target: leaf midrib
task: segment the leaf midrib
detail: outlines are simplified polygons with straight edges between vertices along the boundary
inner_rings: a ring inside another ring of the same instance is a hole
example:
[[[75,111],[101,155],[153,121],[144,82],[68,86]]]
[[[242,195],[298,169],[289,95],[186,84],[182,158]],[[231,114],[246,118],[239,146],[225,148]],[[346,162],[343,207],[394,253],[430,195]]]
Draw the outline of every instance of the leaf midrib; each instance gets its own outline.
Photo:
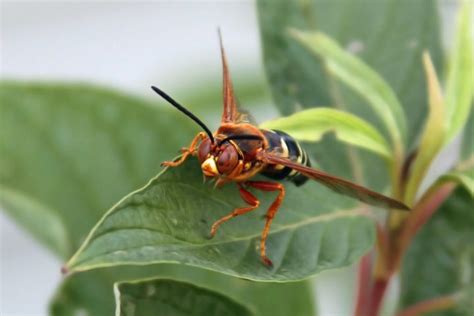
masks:
[[[370,218],[370,216],[367,209],[361,208],[354,208],[350,209],[342,210],[307,218],[306,216],[305,220],[289,224],[284,224],[270,231],[269,235],[274,235],[286,231],[295,231],[297,228],[310,225],[315,223],[340,219],[350,217],[365,217]],[[243,241],[249,241],[260,236],[260,232],[255,234],[243,236],[231,239],[223,240],[217,240],[206,243],[196,244],[189,241],[184,245],[178,243],[174,249],[178,250],[195,249],[221,245]],[[172,236],[162,232],[147,228],[139,227],[131,227],[129,228],[123,228],[111,230],[94,237],[85,246],[89,245],[99,238],[110,233],[120,231],[140,229],[147,231],[153,231],[173,238],[178,241],[181,241]],[[138,249],[146,247],[155,247],[158,245],[154,243],[155,244],[149,244],[118,249],[106,252],[100,254],[101,257],[119,251],[128,251],[134,249]],[[81,266],[81,264],[90,260],[89,257],[72,264],[66,264],[71,268]],[[84,269],[73,269],[78,271]]]

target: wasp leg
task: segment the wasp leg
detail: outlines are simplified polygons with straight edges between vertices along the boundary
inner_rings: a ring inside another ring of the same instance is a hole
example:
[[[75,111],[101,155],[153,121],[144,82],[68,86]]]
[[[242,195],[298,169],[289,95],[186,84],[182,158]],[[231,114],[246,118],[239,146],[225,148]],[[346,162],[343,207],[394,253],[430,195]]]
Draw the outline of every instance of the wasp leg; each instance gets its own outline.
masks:
[[[233,212],[221,218],[214,223],[211,228],[210,235],[211,239],[215,235],[218,227],[223,223],[234,217],[247,213],[259,207],[260,201],[251,193],[245,189],[239,184],[239,190],[241,198],[250,206],[246,207],[236,208]]]
[[[189,156],[194,154],[196,149],[197,144],[201,141],[207,136],[204,132],[200,132],[199,134],[195,136],[190,145],[189,148],[183,148],[181,149],[182,155],[178,160],[174,161],[165,161],[161,163],[161,166],[174,167],[181,165]]]
[[[260,245],[260,253],[261,259],[266,265],[271,267],[273,265],[271,260],[266,256],[266,242],[270,229],[271,223],[277,212],[284,198],[285,194],[285,189],[283,185],[279,183],[275,182],[255,181],[246,182],[247,185],[263,191],[280,191],[277,197],[271,205],[268,210],[266,214],[266,220],[264,228],[262,232],[261,240]]]

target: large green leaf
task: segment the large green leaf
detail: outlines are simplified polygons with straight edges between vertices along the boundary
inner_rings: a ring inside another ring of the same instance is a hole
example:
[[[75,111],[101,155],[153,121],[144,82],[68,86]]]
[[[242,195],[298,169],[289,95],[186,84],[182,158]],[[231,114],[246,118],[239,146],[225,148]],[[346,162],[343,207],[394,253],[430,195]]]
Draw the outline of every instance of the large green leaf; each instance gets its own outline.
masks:
[[[114,287],[117,307],[116,312],[116,316],[144,316],[149,315],[172,316],[187,316],[227,315],[242,316],[255,315],[246,306],[231,299],[217,292],[188,283],[167,279],[155,279],[144,280],[117,282]]]
[[[345,50],[336,42],[323,33],[319,32],[304,32],[294,29],[290,29],[290,35],[306,47],[312,53],[322,57],[329,72],[348,86],[355,91],[366,100],[368,105],[384,124],[386,129],[391,137],[393,146],[402,148],[406,136],[406,129],[405,116],[400,103],[394,92],[381,76],[361,60]]]
[[[468,118],[474,94],[474,78],[473,74],[474,64],[474,55],[472,31],[473,20],[472,18],[474,7],[472,1],[467,0],[462,3],[457,22],[456,38],[450,59],[448,76],[447,80],[446,101],[447,114],[446,112],[447,130],[448,134],[445,141],[448,142],[452,140],[464,126]]]
[[[289,36],[287,30],[293,28],[309,31],[320,31],[327,34],[348,50],[359,57],[387,81],[395,92],[407,116],[407,139],[410,147],[415,142],[425,117],[427,108],[426,87],[421,60],[422,49],[427,49],[430,53],[438,73],[443,60],[441,51],[436,3],[430,0],[414,1],[401,0],[359,1],[346,0],[332,1],[319,0],[297,1],[275,0],[258,0],[259,21],[263,43],[263,59],[275,102],[283,114],[287,115],[304,108],[326,105],[333,105],[353,112],[383,131],[383,127],[365,100],[336,81],[324,67],[322,62]],[[353,179],[364,180],[370,187],[381,188],[388,182],[385,162],[371,153],[345,151],[342,145],[326,139],[319,145],[308,148],[325,170],[348,177],[354,174]]]
[[[451,310],[432,315],[448,315],[452,316],[471,315],[473,309],[472,302],[472,295],[474,287],[473,273],[474,269],[474,225],[473,198],[461,185],[444,203],[427,224],[425,224],[416,237],[405,258],[401,274],[402,279],[401,288],[401,304],[406,307],[419,302],[441,296],[454,294],[460,298],[460,305]]]
[[[189,159],[185,164],[163,172],[146,186],[123,199],[110,210],[96,226],[80,249],[68,262],[66,268],[71,271],[79,271],[114,265],[133,264],[145,264],[165,262],[179,262],[249,279],[258,280],[290,281],[306,278],[323,270],[349,265],[356,260],[372,246],[374,239],[373,223],[364,209],[356,208],[355,202],[348,198],[334,193],[314,182],[298,187],[288,183],[286,197],[272,227],[268,242],[268,251],[275,267],[271,269],[261,263],[256,249],[263,226],[262,211],[267,208],[276,196],[272,194],[257,194],[261,202],[260,212],[256,211],[225,223],[212,241],[208,238],[211,225],[216,220],[244,204],[233,185],[228,185],[220,190],[213,189],[213,185],[202,183],[202,172],[196,159]]]
[[[338,140],[372,151],[384,157],[389,161],[392,159],[391,150],[383,136],[372,126],[365,121],[347,112],[342,111],[330,108],[315,108],[301,111],[289,116],[265,122],[259,125],[261,128],[281,130],[288,133],[297,140],[302,141],[315,142],[320,141],[324,134],[334,132]]]
[[[38,201],[33,199],[22,193],[12,190],[0,185],[0,204],[10,213],[17,223],[24,227],[27,227],[32,235],[48,247],[57,255],[63,258],[67,257],[73,250],[71,243],[61,216],[43,205]]]
[[[0,127],[0,184],[6,188],[2,193],[2,200],[9,199],[9,206],[22,201],[9,196],[10,192],[23,196],[61,219],[67,229],[65,239],[72,244],[66,257],[77,248],[99,218],[115,201],[135,188],[139,187],[160,170],[160,162],[175,155],[178,149],[192,138],[194,129],[177,113],[163,109],[158,111],[154,105],[141,99],[126,96],[109,90],[82,85],[40,84],[20,84],[4,81],[0,86],[0,108],[2,119]],[[43,221],[49,219],[33,208],[21,208],[28,213],[29,221],[22,222],[28,230],[49,234]],[[6,211],[14,218],[27,216],[7,206]],[[180,132],[174,132],[177,125]]]
[[[284,283],[257,283],[224,275],[210,271],[173,264],[162,264],[153,266],[139,267],[118,267],[89,271],[71,275],[63,284],[57,293],[51,306],[51,313],[58,316],[69,315],[77,315],[80,311],[92,315],[112,315],[115,309],[113,287],[115,281],[132,280],[149,276],[158,276],[192,283],[199,286],[205,287],[230,297],[240,302],[244,302],[258,315],[267,316],[283,316],[290,315],[301,316],[314,315],[313,297],[310,284],[306,282]]]
[[[288,36],[287,29],[292,28],[304,30],[322,31],[338,41],[341,45],[361,58],[387,81],[396,93],[407,115],[408,123],[408,140],[415,141],[426,114],[427,105],[426,88],[421,61],[421,54],[424,49],[428,50],[438,73],[443,60],[440,40],[438,14],[435,1],[427,0],[415,1],[382,0],[374,2],[343,0],[335,1],[315,0],[301,1],[271,0],[258,0],[259,21],[263,42],[264,62],[276,104],[284,114],[288,115],[296,111],[298,106],[311,107],[322,105],[346,105],[348,109],[373,122],[374,116],[359,97],[344,90],[341,96],[344,104],[338,103],[331,86],[331,81],[322,64],[301,46]]]
[[[110,90],[81,84],[57,84],[1,82],[0,87],[0,111],[2,119],[0,126],[0,175],[2,208],[18,222],[64,259],[72,253],[107,208],[127,193],[146,183],[148,179],[160,170],[159,163],[175,155],[178,149],[191,139],[196,129],[177,113],[158,107],[141,99],[127,96]],[[288,285],[257,284],[204,271],[175,265],[165,268],[161,266],[105,269],[73,275],[67,278],[58,291],[52,310],[54,315],[75,315],[84,311],[91,315],[113,315],[114,305],[112,286],[116,281],[162,275],[192,282],[207,287],[214,282],[222,285],[214,288],[238,299],[235,294],[240,291],[242,297],[255,301],[254,306],[265,315],[289,315],[287,307],[295,304],[301,307],[299,315],[309,315],[313,309],[311,292],[307,283],[296,283]],[[272,300],[283,302],[286,296],[285,304],[276,305]]]

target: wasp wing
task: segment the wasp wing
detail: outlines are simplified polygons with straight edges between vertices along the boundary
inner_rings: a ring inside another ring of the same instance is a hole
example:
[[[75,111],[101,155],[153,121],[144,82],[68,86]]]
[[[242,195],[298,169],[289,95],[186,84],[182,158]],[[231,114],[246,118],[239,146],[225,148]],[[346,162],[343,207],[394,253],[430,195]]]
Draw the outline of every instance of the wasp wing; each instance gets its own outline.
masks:
[[[288,159],[279,156],[273,153],[265,152],[260,152],[258,158],[263,162],[268,164],[283,165],[295,170],[309,178],[319,182],[335,192],[355,198],[365,203],[379,207],[388,208],[392,208],[404,210],[409,210],[411,209],[401,202],[373,191],[351,182],[323,172],[294,162]]]
[[[224,123],[238,123],[245,119],[243,115],[239,112],[238,107],[237,101],[234,95],[233,86],[231,79],[230,74],[228,67],[225,53],[223,45],[222,38],[220,31],[218,31],[219,37],[222,63],[223,71],[223,112],[221,122]]]

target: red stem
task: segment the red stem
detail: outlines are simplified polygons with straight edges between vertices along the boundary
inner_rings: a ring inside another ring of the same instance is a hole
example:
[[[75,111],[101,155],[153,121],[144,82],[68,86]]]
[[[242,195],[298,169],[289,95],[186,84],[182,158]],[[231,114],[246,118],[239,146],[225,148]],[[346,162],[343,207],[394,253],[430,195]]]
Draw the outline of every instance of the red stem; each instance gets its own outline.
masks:
[[[455,183],[449,182],[433,188],[427,192],[414,208],[412,213],[406,222],[398,240],[398,248],[396,253],[393,268],[398,270],[405,252],[410,244],[411,241],[420,228],[431,218],[434,213],[446,199],[450,196],[456,185]]]
[[[379,310],[381,306],[384,296],[385,293],[389,283],[389,279],[382,278],[384,279],[379,279],[375,280],[372,290],[371,295],[371,299],[369,311],[368,316],[376,316],[379,314]]]
[[[415,304],[399,313],[397,316],[417,316],[429,312],[444,310],[454,307],[456,304],[456,298],[452,295],[447,295]]]
[[[372,280],[372,253],[369,253],[362,257],[360,261],[358,272],[358,281],[357,298],[357,302],[354,314],[356,316],[363,316],[367,315],[371,297],[370,296],[371,292]]]
[[[392,244],[388,239],[389,237],[381,226],[377,226],[378,255],[377,266],[373,272],[372,254],[368,254],[362,258],[359,266],[358,277],[358,288],[357,301],[354,316],[378,316],[390,279],[394,272],[398,270],[403,256],[411,241],[422,225],[426,223],[440,206],[450,195],[456,186],[454,183],[445,183],[434,187],[428,191],[416,205],[397,238],[396,244]],[[400,313],[398,316],[414,316],[429,311],[441,309],[445,309],[452,306],[456,302],[452,296],[446,296],[417,304]],[[392,251],[396,251],[395,255],[388,257]]]

